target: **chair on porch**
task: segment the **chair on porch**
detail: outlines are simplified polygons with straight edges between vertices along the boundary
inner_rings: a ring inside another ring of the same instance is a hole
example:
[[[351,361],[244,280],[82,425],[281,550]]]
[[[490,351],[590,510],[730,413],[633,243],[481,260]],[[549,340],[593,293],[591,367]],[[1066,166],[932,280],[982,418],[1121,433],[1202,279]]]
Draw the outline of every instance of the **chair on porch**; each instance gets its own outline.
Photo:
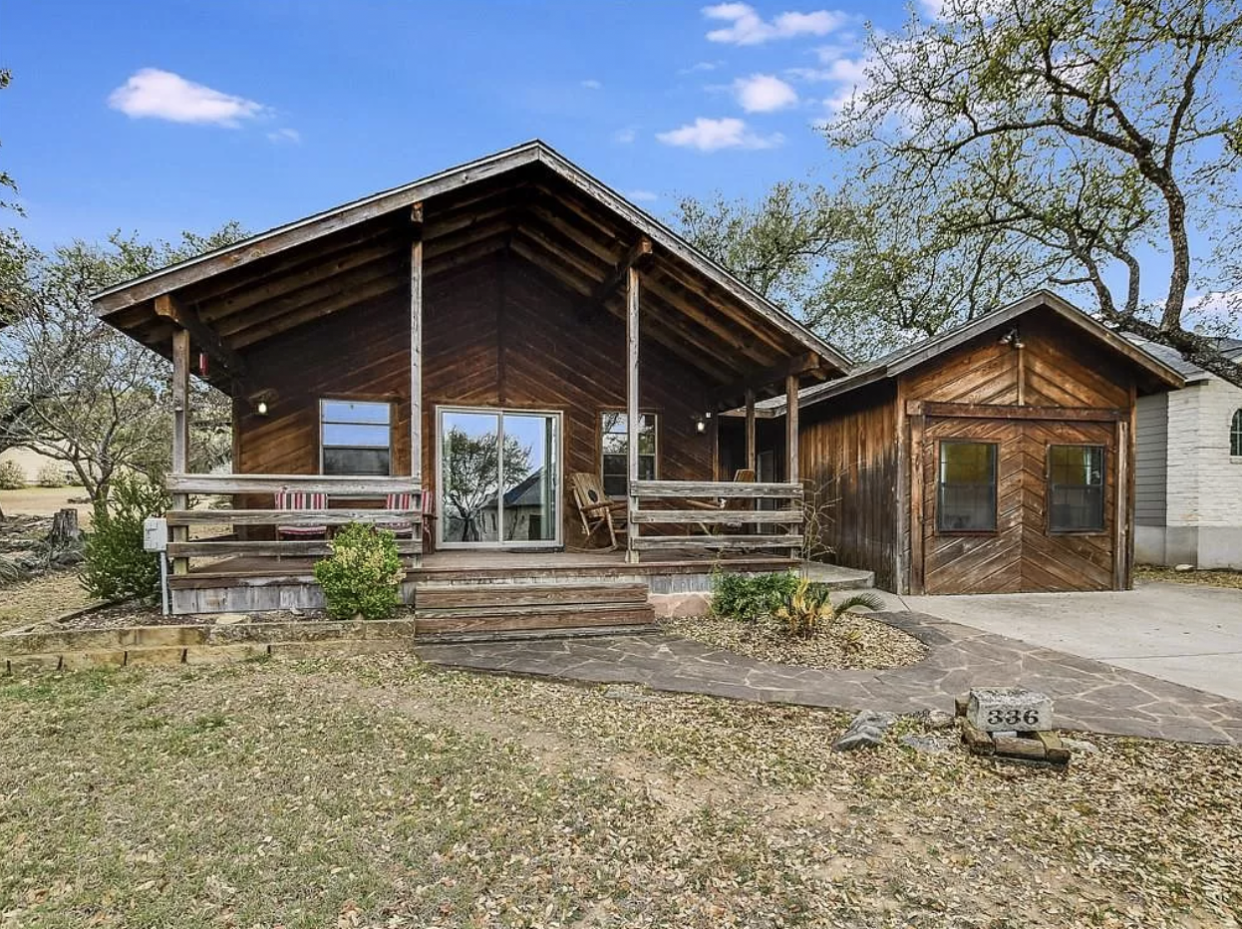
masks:
[[[395,536],[413,538],[414,530],[414,521],[398,517],[392,517],[376,523],[378,527],[394,533]],[[385,501],[385,510],[409,512],[413,509],[413,494],[409,492],[387,494]]]
[[[327,494],[322,492],[313,492],[291,491],[287,488],[283,488],[274,494],[274,509],[293,512],[306,511],[322,511],[327,509]],[[310,525],[300,524],[276,525],[277,542],[287,539],[305,539],[319,537],[327,538],[328,528],[327,523]]]
[[[577,472],[570,474],[573,494],[582,522],[584,532],[588,541],[597,529],[607,527],[611,543],[610,551],[618,548],[617,534],[626,534],[627,528],[625,521],[626,503],[612,500],[605,491],[600,476],[592,473]]]
[[[689,508],[714,511],[720,514],[720,519],[706,519],[698,524],[705,534],[717,534],[722,528],[726,531],[743,531],[746,525],[740,521],[731,521],[726,515],[731,511],[747,510],[752,502],[745,498],[729,497],[719,498],[715,501],[689,500],[685,501]],[[756,470],[748,468],[736,470],[732,483],[752,483],[756,481]]]

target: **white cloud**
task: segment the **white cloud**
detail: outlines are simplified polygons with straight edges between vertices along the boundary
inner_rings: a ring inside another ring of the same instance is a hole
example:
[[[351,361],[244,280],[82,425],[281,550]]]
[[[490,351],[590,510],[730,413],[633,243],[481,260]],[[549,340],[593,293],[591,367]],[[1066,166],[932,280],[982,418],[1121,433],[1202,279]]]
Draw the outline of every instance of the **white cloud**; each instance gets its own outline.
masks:
[[[693,65],[679,70],[678,74],[689,74],[703,72],[709,72],[717,69],[723,63],[719,61],[700,61]]]
[[[662,143],[678,147],[694,148],[705,153],[725,148],[764,149],[777,147],[785,140],[779,133],[768,136],[760,136],[750,131],[743,120],[735,118],[714,119],[699,117],[694,122],[666,132],[658,133],[656,137]]]
[[[628,190],[625,195],[628,200],[635,202],[653,202],[659,199],[657,194],[651,191],[643,189]]]
[[[748,77],[735,80],[733,86],[739,103],[745,112],[770,112],[796,104],[799,97],[793,87],[773,75],[753,74]]]
[[[144,68],[132,75],[125,84],[112,92],[108,99],[109,106],[133,118],[153,118],[191,124],[211,124],[234,128],[243,120],[256,118],[268,111],[265,106],[255,101],[229,94],[189,81],[174,73],[154,68]]]
[[[295,129],[287,127],[283,127],[267,133],[267,138],[274,143],[283,143],[300,144],[301,140],[300,133]]]
[[[602,84],[599,80],[593,79],[587,79],[580,82],[580,86],[586,89],[593,90],[598,90],[602,89]]]
[[[839,11],[787,12],[779,14],[767,22],[748,3],[728,2],[703,8],[702,12],[708,19],[730,23],[725,27],[711,30],[707,34],[708,41],[740,45],[754,45],[777,39],[790,38],[801,35],[825,35],[852,21],[849,15]]]
[[[613,133],[612,138],[615,143],[622,144],[631,144],[636,140],[637,134],[637,127],[629,126],[618,130]]]

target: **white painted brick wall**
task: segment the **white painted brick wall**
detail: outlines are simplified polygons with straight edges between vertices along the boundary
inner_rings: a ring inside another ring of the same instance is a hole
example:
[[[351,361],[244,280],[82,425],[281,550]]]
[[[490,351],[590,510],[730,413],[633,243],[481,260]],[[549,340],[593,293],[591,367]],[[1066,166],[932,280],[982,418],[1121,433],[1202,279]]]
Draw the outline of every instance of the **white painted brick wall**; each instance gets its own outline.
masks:
[[[1168,526],[1242,526],[1242,460],[1230,457],[1229,437],[1230,423],[1234,411],[1242,407],[1242,390],[1216,378],[1169,394],[1168,410]]]

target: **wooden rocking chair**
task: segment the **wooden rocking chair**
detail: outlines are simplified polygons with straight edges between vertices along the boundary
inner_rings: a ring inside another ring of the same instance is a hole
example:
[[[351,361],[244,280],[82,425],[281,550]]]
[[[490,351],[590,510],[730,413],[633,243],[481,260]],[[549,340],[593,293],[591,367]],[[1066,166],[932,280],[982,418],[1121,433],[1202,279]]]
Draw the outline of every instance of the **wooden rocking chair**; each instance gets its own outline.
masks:
[[[730,497],[714,501],[690,500],[684,501],[690,508],[714,511],[719,514],[719,519],[706,519],[698,525],[705,534],[717,534],[722,527],[727,531],[744,531],[746,525],[739,521],[731,521],[728,517],[728,512],[749,509],[753,502],[746,498]],[[753,483],[756,479],[756,470],[747,468],[736,470],[732,483]]]
[[[610,550],[614,551],[619,547],[617,539],[618,534],[624,534],[627,530],[625,522],[626,503],[612,500],[605,492],[599,475],[582,472],[571,473],[571,486],[587,540],[601,527],[607,528],[611,544]],[[619,518],[613,514],[620,514]]]

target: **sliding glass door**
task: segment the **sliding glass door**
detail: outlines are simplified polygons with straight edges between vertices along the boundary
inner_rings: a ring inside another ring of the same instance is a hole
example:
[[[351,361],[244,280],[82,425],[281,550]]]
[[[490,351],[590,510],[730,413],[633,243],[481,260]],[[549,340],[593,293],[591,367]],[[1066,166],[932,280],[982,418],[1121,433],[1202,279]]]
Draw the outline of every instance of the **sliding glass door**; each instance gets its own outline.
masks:
[[[441,407],[437,416],[437,451],[439,500],[438,542],[444,548],[469,548],[546,547],[560,543],[560,458],[561,420],[560,413]]]

